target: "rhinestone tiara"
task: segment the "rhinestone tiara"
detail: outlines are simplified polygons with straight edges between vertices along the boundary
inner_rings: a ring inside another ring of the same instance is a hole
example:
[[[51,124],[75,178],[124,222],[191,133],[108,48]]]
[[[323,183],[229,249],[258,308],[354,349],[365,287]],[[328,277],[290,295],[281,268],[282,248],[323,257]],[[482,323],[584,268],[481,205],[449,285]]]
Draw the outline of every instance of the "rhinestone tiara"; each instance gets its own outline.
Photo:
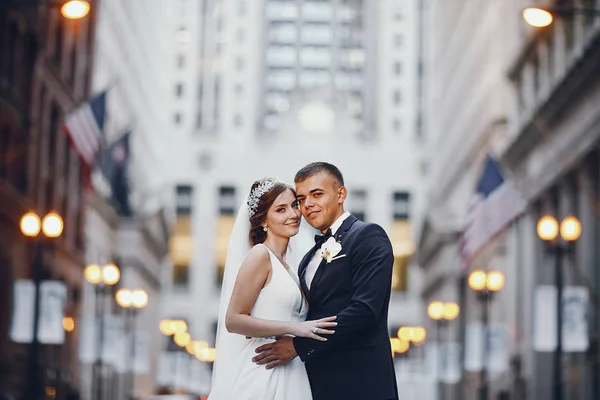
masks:
[[[276,179],[268,178],[262,182],[254,189],[250,193],[247,200],[247,204],[249,209],[249,216],[252,217],[257,211],[260,199],[263,195],[272,189],[277,183]]]

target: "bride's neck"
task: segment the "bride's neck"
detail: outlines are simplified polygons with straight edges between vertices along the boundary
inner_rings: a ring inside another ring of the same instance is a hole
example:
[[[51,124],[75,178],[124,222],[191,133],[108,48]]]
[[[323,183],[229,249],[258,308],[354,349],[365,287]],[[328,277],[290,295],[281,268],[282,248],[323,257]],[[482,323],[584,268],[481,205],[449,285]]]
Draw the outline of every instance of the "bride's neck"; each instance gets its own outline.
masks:
[[[275,238],[268,238],[264,243],[270,250],[282,260],[285,260],[285,255],[286,255],[289,242],[289,238],[283,238],[277,237]]]

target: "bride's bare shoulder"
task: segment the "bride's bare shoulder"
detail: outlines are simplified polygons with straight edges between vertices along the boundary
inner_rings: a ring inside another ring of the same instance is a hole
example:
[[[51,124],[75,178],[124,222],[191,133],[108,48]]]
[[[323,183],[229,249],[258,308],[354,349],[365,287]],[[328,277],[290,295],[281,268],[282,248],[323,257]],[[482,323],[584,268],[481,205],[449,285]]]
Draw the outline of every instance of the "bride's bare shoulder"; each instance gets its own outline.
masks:
[[[253,246],[246,257],[244,264],[255,265],[268,265],[270,262],[270,257],[268,249],[262,244],[258,244]]]

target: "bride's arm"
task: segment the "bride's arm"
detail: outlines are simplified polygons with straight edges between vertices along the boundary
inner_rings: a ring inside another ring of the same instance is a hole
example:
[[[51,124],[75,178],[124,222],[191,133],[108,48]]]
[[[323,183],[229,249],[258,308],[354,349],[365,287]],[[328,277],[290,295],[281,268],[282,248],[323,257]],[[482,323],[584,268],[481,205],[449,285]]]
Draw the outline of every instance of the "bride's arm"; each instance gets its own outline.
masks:
[[[251,337],[277,337],[289,334],[296,336],[311,337],[318,340],[327,340],[313,333],[315,328],[320,328],[319,334],[327,334],[334,332],[326,329],[336,325],[332,320],[336,318],[325,318],[317,321],[295,322],[273,321],[252,317],[250,313],[260,292],[267,282],[271,272],[271,264],[268,250],[261,246],[255,246],[248,255],[239,270],[227,312],[225,324],[229,332]]]
[[[257,318],[250,316],[252,308],[260,292],[267,282],[271,274],[271,264],[268,250],[261,246],[256,246],[250,252],[244,261],[238,273],[229,305],[226,316],[226,327],[229,332],[252,337],[263,337],[282,336],[287,334],[291,334],[291,322],[270,321]]]

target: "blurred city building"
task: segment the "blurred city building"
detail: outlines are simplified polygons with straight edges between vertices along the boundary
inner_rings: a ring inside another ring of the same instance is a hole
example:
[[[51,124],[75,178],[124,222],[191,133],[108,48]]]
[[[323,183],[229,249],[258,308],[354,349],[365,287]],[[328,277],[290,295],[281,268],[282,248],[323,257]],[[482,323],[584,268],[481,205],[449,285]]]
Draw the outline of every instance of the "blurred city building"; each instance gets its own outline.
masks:
[[[85,231],[86,248],[85,265],[116,265],[120,273],[120,281],[103,289],[84,280],[79,359],[81,366],[81,398],[99,400],[125,400],[135,396],[153,394],[157,387],[158,357],[165,340],[159,329],[164,273],[170,269],[167,254],[173,215],[172,207],[164,193],[167,182],[163,170],[163,151],[161,144],[168,136],[165,105],[165,55],[170,42],[166,35],[164,14],[170,3],[160,0],[145,1],[143,7],[136,1],[104,0],[94,3],[97,21],[94,43],[92,90],[93,95],[106,93],[106,111],[103,134],[106,143],[91,177],[93,189],[88,196]],[[115,296],[121,290],[142,290],[147,296],[147,305],[138,310],[133,306],[123,308]]]
[[[65,315],[75,318],[80,309],[84,259],[84,183],[85,169],[62,127],[63,119],[67,112],[90,96],[93,41],[96,19],[93,13],[84,20],[73,22],[62,17],[58,7],[34,6],[17,1],[3,1],[0,7],[0,268],[0,394],[9,398],[25,398],[25,393],[33,387],[42,392],[45,387],[59,399],[78,387],[78,372],[76,356],[77,332],[67,334],[64,344],[58,346],[15,342],[10,338],[11,327],[21,315],[13,315],[17,280],[34,279],[61,281],[66,285]],[[34,211],[42,216],[51,211],[57,212],[65,222],[62,235],[55,239],[43,238],[41,231],[37,238],[25,238],[19,227],[19,220],[27,211]],[[43,241],[43,248],[36,245]]]
[[[396,256],[393,299],[390,314],[391,337],[402,326],[419,326],[424,322],[420,297],[420,271],[411,260],[415,248],[411,236],[414,203],[420,201],[415,190],[418,178],[415,147],[421,143],[416,134],[416,106],[412,100],[417,90],[416,4],[413,0],[391,1],[344,0],[304,1],[265,0],[255,1],[177,0],[167,12],[173,41],[166,62],[173,78],[165,102],[170,107],[168,153],[165,167],[177,211],[170,246],[172,273],[163,305],[162,318],[187,320],[192,339],[208,341],[214,347],[221,279],[229,237],[235,213],[255,180],[271,175],[291,184],[296,171],[311,161],[328,161],[338,166],[344,174],[349,192],[347,208],[361,219],[381,224],[391,236]],[[298,258],[312,246],[312,228],[303,223],[296,252]],[[205,381],[210,382],[210,370],[205,370]]]
[[[424,147],[420,158],[429,163],[428,171],[419,181],[424,200],[416,218],[417,260],[425,275],[422,295],[425,303],[433,301],[455,301],[460,305],[460,317],[446,326],[444,341],[462,344],[463,352],[458,369],[460,380],[442,380],[441,390],[449,399],[477,399],[484,364],[491,398],[552,398],[562,381],[564,399],[597,399],[600,395],[598,383],[598,307],[581,308],[587,317],[577,349],[566,347],[573,324],[581,323],[576,316],[565,314],[563,349],[558,370],[562,372],[562,380],[557,380],[552,337],[557,327],[551,323],[556,313],[555,302],[535,306],[542,285],[555,286],[555,255],[547,254],[536,232],[537,219],[547,213],[560,219],[573,214],[582,222],[582,235],[575,245],[574,254],[564,257],[564,285],[568,288],[578,287],[597,301],[599,283],[597,242],[598,238],[598,123],[600,116],[598,71],[600,59],[600,19],[590,14],[557,16],[550,27],[538,30],[527,25],[521,15],[522,8],[537,2],[517,1],[468,2],[449,0],[420,0],[423,11],[423,99],[418,112],[422,114]],[[526,214],[505,232],[499,235],[466,268],[461,256],[460,235],[468,222],[468,212],[488,153],[502,164],[505,179],[512,181],[528,202]],[[483,308],[467,281],[468,273],[475,269],[502,271],[506,283],[489,304],[489,326],[496,339],[477,337],[475,325],[483,319]],[[600,1],[547,1],[543,5],[599,9]],[[550,345],[541,350],[543,340],[550,340]]]

